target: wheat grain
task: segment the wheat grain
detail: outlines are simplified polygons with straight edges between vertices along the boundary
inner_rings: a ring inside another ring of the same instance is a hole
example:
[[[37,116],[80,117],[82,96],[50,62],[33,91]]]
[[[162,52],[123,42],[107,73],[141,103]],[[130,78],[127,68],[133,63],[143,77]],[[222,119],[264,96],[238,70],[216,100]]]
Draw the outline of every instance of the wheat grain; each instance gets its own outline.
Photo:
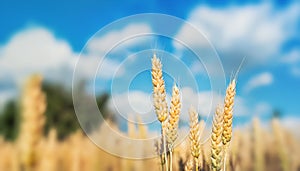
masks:
[[[194,166],[193,161],[193,159],[191,158],[189,158],[186,163],[185,166],[185,171],[193,171]]]
[[[58,169],[57,167],[57,163],[56,152],[55,153],[57,146],[57,135],[56,130],[52,129],[51,131],[50,129],[47,140],[46,142],[45,140],[42,147],[40,147],[43,154],[41,159],[41,163],[39,167],[39,170],[48,171],[54,171]]]
[[[147,138],[147,134],[148,130],[147,132],[147,126],[146,125],[142,123],[142,120],[140,116],[138,114],[137,118],[138,122],[137,128],[138,126],[138,134],[139,134],[138,138],[142,139],[146,139]]]
[[[127,130],[129,138],[137,138],[137,136],[135,135],[137,135],[136,131],[137,133],[136,128],[136,126],[134,122],[133,121],[133,116],[131,115],[128,116],[127,124],[128,132]]]
[[[153,96],[155,111],[157,115],[158,120],[162,123],[163,122],[167,119],[168,115],[168,109],[166,99],[165,83],[164,82],[162,72],[162,65],[160,61],[156,56],[154,53],[152,60],[152,73],[151,71],[152,76],[153,92]]]
[[[162,155],[164,155],[165,161],[166,171],[168,171],[167,149],[166,136],[167,126],[168,112],[168,108],[166,100],[166,96],[165,85],[163,78],[162,71],[162,65],[160,61],[156,56],[156,54],[154,54],[152,60],[152,70],[151,74],[152,74],[153,94],[154,106],[156,114],[158,119],[161,123],[161,130],[162,134],[164,151]]]
[[[224,109],[223,122],[224,120],[223,126],[222,141],[224,146],[226,147],[230,141],[232,137],[232,127],[233,111],[234,99],[236,92],[236,83],[234,79],[229,85],[226,91],[226,94],[224,102]]]
[[[177,88],[176,83],[173,87],[172,92],[171,104],[170,109],[168,122],[167,127],[167,135],[166,133],[168,148],[169,148],[170,166],[170,171],[172,171],[173,149],[174,143],[178,136],[178,126],[179,118],[181,107],[179,91],[178,86]]]
[[[198,158],[200,154],[200,128],[198,119],[198,115],[194,108],[192,106],[189,111],[190,121],[190,134],[189,136],[191,144],[191,153],[193,157]]]
[[[232,81],[227,88],[224,102],[224,108],[223,123],[222,142],[224,146],[223,145],[224,157],[224,162],[223,160],[224,166],[224,170],[226,170],[226,166],[228,165],[227,160],[226,161],[228,154],[228,147],[232,137],[232,127],[233,113],[234,99],[236,92],[236,82],[237,81],[233,80]]]
[[[222,109],[220,105],[218,105],[213,119],[213,123],[211,139],[211,166],[212,170],[216,171],[220,171],[221,170],[222,162],[222,136],[223,118],[223,113]]]
[[[254,118],[253,121],[253,131],[254,137],[253,135],[254,142],[253,142],[255,147],[254,150],[254,158],[255,162],[254,163],[254,167],[256,171],[263,171],[265,170],[264,163],[264,156],[260,154],[263,152],[264,152],[263,146],[262,135],[259,119],[258,118]]]
[[[241,134],[240,130],[237,130],[233,132],[233,136],[234,138],[232,139],[232,143],[230,151],[231,156],[230,157],[231,161],[230,159],[230,166],[232,167],[231,170],[235,170],[239,171],[240,169],[240,162],[239,162],[241,159],[241,152],[240,154],[241,148]]]
[[[279,155],[280,162],[281,166],[281,170],[284,171],[289,171],[290,169],[290,161],[288,159],[289,153],[288,155],[287,147],[284,145],[286,144],[285,141],[284,132],[282,128],[278,119],[276,118],[275,117],[272,121],[272,128],[274,133],[276,146],[278,155]]]
[[[198,119],[198,114],[195,109],[195,108],[191,106],[189,110],[190,122],[190,130],[189,137],[191,145],[190,146],[191,150],[191,154],[193,157],[195,161],[196,169],[198,169],[199,162],[198,161],[201,149],[200,148],[200,125]]]
[[[32,171],[36,165],[37,159],[37,153],[35,147],[39,144],[43,134],[43,128],[45,120],[44,114],[46,107],[46,99],[44,94],[41,89],[42,77],[39,75],[35,75],[30,77],[25,86],[22,98],[22,118],[21,133],[19,139],[21,158],[22,166],[25,168],[23,169]]]
[[[172,150],[174,143],[178,136],[178,126],[180,113],[181,107],[180,96],[178,87],[175,84],[173,87],[171,103],[170,109],[168,122],[167,129],[167,140],[169,147],[170,145],[169,150]]]

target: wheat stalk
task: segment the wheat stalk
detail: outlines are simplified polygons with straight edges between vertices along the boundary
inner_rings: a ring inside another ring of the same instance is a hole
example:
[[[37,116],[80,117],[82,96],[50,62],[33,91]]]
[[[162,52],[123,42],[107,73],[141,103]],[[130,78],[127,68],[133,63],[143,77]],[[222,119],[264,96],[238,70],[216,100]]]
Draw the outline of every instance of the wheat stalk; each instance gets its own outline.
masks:
[[[39,148],[43,148],[43,155],[41,159],[41,164],[39,168],[39,170],[48,171],[53,171],[57,170],[57,165],[56,150],[58,146],[57,145],[57,134],[55,129],[51,129],[48,134],[48,137],[43,144],[43,146]]]
[[[171,104],[170,109],[168,122],[167,127],[167,135],[166,133],[167,140],[170,156],[170,170],[172,170],[172,154],[175,140],[177,139],[178,135],[178,128],[179,118],[181,107],[180,96],[178,87],[175,85],[173,86]]]
[[[44,113],[46,109],[46,99],[44,94],[41,89],[42,77],[38,75],[34,75],[26,82],[25,87],[22,98],[22,121],[20,137],[19,141],[22,166],[27,171],[32,171],[36,165],[37,159],[37,153],[35,148],[38,146],[43,135],[43,128],[45,120]]]
[[[157,115],[158,120],[162,123],[163,122],[168,118],[168,109],[166,99],[165,84],[163,79],[162,70],[162,65],[160,61],[156,56],[154,53],[152,60],[152,73],[151,71],[152,76],[153,92],[153,96],[155,111]]]
[[[223,128],[222,137],[222,141],[224,149],[224,169],[225,171],[226,164],[227,150],[232,137],[232,125],[233,113],[234,99],[236,92],[236,82],[237,81],[233,80],[232,81],[227,88],[224,103]]]
[[[152,76],[153,92],[153,96],[154,106],[157,117],[161,124],[163,141],[164,152],[163,153],[165,159],[165,163],[166,171],[168,171],[167,149],[166,144],[166,136],[167,124],[168,112],[168,108],[166,100],[166,96],[165,85],[163,78],[162,71],[162,66],[161,62],[156,56],[156,54],[154,54],[152,60],[152,73],[151,71]]]
[[[223,113],[222,109],[220,105],[218,105],[213,119],[213,123],[211,139],[211,167],[213,171],[219,171],[221,170],[222,162],[222,136],[223,118]]]
[[[261,171],[265,170],[264,167],[264,156],[260,154],[263,152],[264,152],[263,145],[261,128],[259,119],[258,118],[254,118],[253,121],[253,136],[254,142],[253,142],[255,147],[254,150],[254,167],[256,171]]]
[[[133,138],[137,138],[137,136],[135,135],[137,135],[136,131],[137,133],[136,128],[136,126],[134,122],[133,121],[133,117],[134,116],[130,115],[128,117],[127,123],[128,135],[129,137],[135,139]]]
[[[187,171],[193,171],[193,165],[194,167],[193,163],[193,159],[191,158],[189,158],[186,163],[185,166],[184,170]]]
[[[280,124],[279,120],[277,118],[273,118],[272,121],[272,127],[275,140],[275,143],[278,155],[279,155],[281,170],[283,171],[287,171],[291,170],[290,167],[290,162],[288,158],[289,156],[287,149],[287,147],[285,141],[284,131]]]
[[[170,109],[168,122],[167,129],[167,141],[170,146],[169,148],[172,149],[173,147],[173,145],[178,136],[178,128],[179,118],[181,107],[180,96],[178,87],[175,84],[173,87],[171,103]]]
[[[142,120],[140,116],[139,115],[137,116],[138,122],[138,126],[137,124],[138,130],[138,135],[139,133],[138,138],[142,139],[146,139],[147,138],[147,134],[148,130],[147,132],[147,126],[146,125],[142,123]]]
[[[239,162],[241,159],[241,152],[240,154],[241,148],[241,134],[240,130],[235,130],[233,133],[233,135],[234,139],[232,139],[231,152],[231,157],[230,157],[231,159],[230,164],[232,168],[230,169],[234,170],[238,170],[236,171],[240,170],[240,166],[241,167]]]
[[[166,161],[165,155],[163,155],[163,148],[164,150],[163,143],[163,138],[161,138],[159,139],[154,142],[155,150],[156,154],[159,155],[160,159],[159,157],[160,160],[161,170],[162,171],[164,170],[164,165]]]
[[[189,111],[190,121],[190,132],[189,137],[191,145],[190,147],[191,149],[191,153],[195,161],[196,169],[197,171],[198,169],[199,164],[198,160],[200,155],[200,125],[198,119],[198,114],[195,109],[192,105]]]
[[[222,141],[224,146],[228,145],[232,137],[232,123],[233,113],[234,99],[236,92],[236,83],[234,79],[229,85],[226,91],[226,94],[224,102],[224,113],[223,117],[224,123],[223,128]]]

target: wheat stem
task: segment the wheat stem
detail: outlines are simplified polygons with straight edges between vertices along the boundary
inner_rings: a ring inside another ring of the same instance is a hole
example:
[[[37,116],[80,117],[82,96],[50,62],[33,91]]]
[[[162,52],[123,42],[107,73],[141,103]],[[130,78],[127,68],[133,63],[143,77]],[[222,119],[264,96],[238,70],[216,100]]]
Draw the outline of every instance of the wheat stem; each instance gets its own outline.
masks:
[[[224,122],[223,125],[222,142],[224,146],[223,145],[224,151],[224,171],[225,171],[226,165],[227,150],[232,137],[232,125],[233,113],[234,99],[236,92],[236,82],[234,79],[229,85],[227,88],[224,103],[223,122]]]
[[[166,131],[167,127],[166,125],[166,121],[168,117],[168,109],[166,99],[165,83],[164,83],[162,71],[162,66],[161,61],[157,58],[155,54],[154,53],[152,60],[152,70],[151,74],[152,74],[153,93],[153,97],[155,110],[157,117],[161,124],[163,141],[163,151],[165,158],[165,163],[166,171],[168,171],[167,151],[166,140]]]
[[[172,171],[172,153],[173,155],[172,151],[168,152],[170,153],[170,160],[169,164],[170,162],[170,168],[169,166],[170,170],[171,171]]]
[[[162,124],[162,130],[163,144],[163,153],[165,160],[165,165],[166,171],[167,171],[169,170],[168,165],[167,149],[166,134],[166,128],[165,124],[166,126],[166,122],[165,120]]]

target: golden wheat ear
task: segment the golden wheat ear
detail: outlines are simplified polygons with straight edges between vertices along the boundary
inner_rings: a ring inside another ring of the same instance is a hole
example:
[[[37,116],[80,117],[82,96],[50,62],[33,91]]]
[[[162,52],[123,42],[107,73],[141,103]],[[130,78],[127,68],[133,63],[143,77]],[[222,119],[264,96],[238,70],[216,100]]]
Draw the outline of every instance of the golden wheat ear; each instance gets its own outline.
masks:
[[[170,149],[168,150],[172,150],[174,143],[178,136],[178,127],[180,112],[181,108],[180,95],[178,87],[175,85],[173,86],[171,104],[170,109],[168,122],[167,129],[167,141],[170,146]]]
[[[223,127],[222,138],[224,157],[224,161],[223,159],[224,166],[224,170],[226,170],[226,165],[228,165],[227,160],[226,161],[228,154],[228,147],[232,137],[232,130],[233,112],[234,100],[236,93],[236,79],[232,80],[228,87],[227,86],[226,93],[224,102],[223,121]]]
[[[232,124],[233,114],[234,98],[236,94],[236,82],[234,79],[229,85],[226,91],[226,93],[224,103],[224,109],[223,122],[224,120],[223,128],[222,141],[224,146],[228,145],[232,137]]]
[[[195,163],[196,169],[198,169],[199,163],[198,161],[200,154],[201,149],[200,144],[200,135],[201,127],[198,120],[198,114],[193,106],[191,106],[189,110],[190,124],[190,130],[189,137],[190,141],[191,155],[193,156]]]
[[[180,95],[178,87],[177,88],[176,83],[173,87],[172,92],[171,104],[169,113],[169,117],[167,127],[167,135],[166,133],[167,140],[167,144],[169,151],[170,170],[172,170],[173,151],[175,140],[177,139],[178,135],[178,129],[179,117],[181,108]]]
[[[193,158],[189,158],[186,162],[184,170],[187,171],[193,171],[194,167]]]
[[[151,71],[152,76],[153,92],[153,96],[155,111],[157,115],[157,117],[160,122],[164,122],[167,119],[168,115],[168,109],[166,99],[165,83],[163,79],[162,69],[162,65],[160,60],[157,58],[155,54],[154,53],[152,60],[152,73]]]
[[[211,169],[214,171],[220,171],[222,167],[222,157],[223,159],[222,152],[222,136],[223,118],[223,110],[221,105],[218,105],[216,109],[215,114],[213,118],[213,122],[211,138]]]
[[[152,60],[152,69],[151,74],[152,74],[153,94],[153,101],[155,110],[157,117],[161,124],[161,128],[163,141],[163,154],[161,155],[164,155],[166,171],[168,171],[167,149],[166,136],[167,127],[168,121],[167,123],[168,117],[168,108],[166,98],[165,83],[163,79],[162,65],[160,60],[157,58],[155,54],[154,53]]]
[[[45,94],[41,91],[42,77],[39,75],[34,75],[28,79],[25,85],[22,96],[22,115],[22,119],[21,130],[19,139],[21,163],[25,170],[31,170],[35,168],[37,163],[37,152],[36,148],[39,144],[42,138],[45,119],[44,113],[46,109],[46,98]]]
[[[253,151],[254,151],[254,167],[256,171],[261,171],[265,170],[265,168],[264,163],[265,165],[264,156],[260,154],[263,152],[264,154],[264,150],[263,143],[262,139],[264,139],[262,135],[263,132],[262,131],[259,119],[256,117],[254,117],[252,122],[253,138],[253,143],[255,147]]]

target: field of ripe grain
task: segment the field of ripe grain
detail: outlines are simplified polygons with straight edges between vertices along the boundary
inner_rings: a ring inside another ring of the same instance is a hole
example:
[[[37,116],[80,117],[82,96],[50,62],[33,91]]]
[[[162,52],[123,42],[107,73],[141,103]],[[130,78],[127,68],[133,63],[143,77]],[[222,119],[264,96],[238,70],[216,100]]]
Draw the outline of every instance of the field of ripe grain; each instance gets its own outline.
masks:
[[[233,109],[235,92],[235,79],[229,84],[224,99],[224,104],[217,107],[213,121],[211,131],[203,132],[205,124],[204,120],[198,120],[198,114],[194,108],[190,108],[190,129],[189,134],[183,142],[175,145],[179,130],[178,125],[181,104],[179,96],[181,90],[174,84],[170,108],[165,99],[164,81],[162,75],[162,65],[159,59],[154,56],[152,60],[152,76],[155,112],[161,124],[162,139],[154,145],[146,144],[139,145],[126,143],[120,138],[111,137],[105,127],[100,126],[97,132],[100,140],[125,155],[131,153],[157,153],[156,157],[145,159],[125,159],[106,152],[97,146],[82,132],[78,131],[62,141],[58,140],[56,130],[52,129],[46,137],[42,136],[45,120],[44,113],[48,104],[45,99],[46,94],[41,89],[42,77],[37,75],[31,77],[25,84],[21,98],[21,107],[22,119],[19,136],[16,141],[10,143],[0,138],[0,171],[100,171],[121,171],[158,170],[168,171],[187,170],[200,170],[207,171],[211,170],[244,171],[300,171],[300,153],[299,138],[283,127],[279,119],[273,118],[268,125],[262,125],[258,118],[254,118],[251,124],[242,128],[232,128]],[[128,132],[122,132],[112,121],[105,121],[122,136],[135,139],[147,139],[151,133],[146,126],[128,122]],[[204,141],[201,135],[209,135],[210,139]]]
[[[35,141],[39,142],[31,149],[35,152],[31,156],[27,156],[32,159],[31,169],[26,170],[63,171],[117,171],[122,170],[126,171],[153,170],[161,170],[159,155],[157,158],[141,160],[133,160],[123,159],[112,155],[100,149],[79,131],[72,135],[64,141],[57,141],[55,129],[46,137],[40,137]],[[271,121],[272,129],[270,130],[263,129],[258,120],[254,120],[252,126],[244,129],[238,130],[234,129],[233,134],[232,143],[229,150],[229,162],[226,170],[245,171],[253,170],[258,171],[296,171],[300,169],[300,149],[299,145],[300,141],[290,133],[281,127],[279,120],[275,119]],[[19,171],[24,170],[24,163],[21,157],[21,150],[18,148],[28,142],[21,139],[17,142],[12,143],[0,140],[0,171]],[[188,137],[186,141],[175,147],[173,154],[173,170],[184,170],[186,163],[190,157]],[[209,170],[211,161],[210,154],[210,141],[200,145],[201,152],[199,159],[200,170]],[[139,150],[143,152],[143,149],[137,148],[134,145],[122,144],[122,141],[116,139],[109,142],[112,146],[118,147],[122,146],[121,149],[127,149],[127,152]],[[142,136],[145,132],[138,127],[134,127],[130,136],[137,137]],[[109,136],[103,131],[103,137]],[[155,147],[143,147],[149,148],[155,151]]]

